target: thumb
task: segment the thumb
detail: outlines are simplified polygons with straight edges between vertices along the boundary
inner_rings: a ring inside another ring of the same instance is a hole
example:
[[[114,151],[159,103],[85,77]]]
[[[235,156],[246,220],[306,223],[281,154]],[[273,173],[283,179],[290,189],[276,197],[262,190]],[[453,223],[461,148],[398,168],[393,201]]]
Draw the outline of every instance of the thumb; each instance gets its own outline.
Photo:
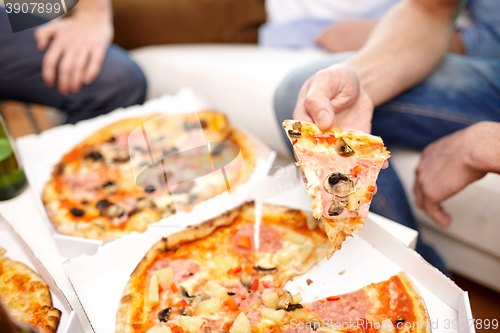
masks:
[[[306,109],[320,130],[327,130],[331,128],[334,124],[335,120],[335,114],[328,98],[324,96],[316,96],[318,97],[306,98]],[[314,106],[310,105],[314,104]]]
[[[329,79],[329,75],[325,75],[319,71],[311,81],[304,101],[304,107],[306,111],[317,125],[320,130],[328,130],[334,125],[335,115],[331,102],[331,98],[335,97],[331,95],[331,91]]]

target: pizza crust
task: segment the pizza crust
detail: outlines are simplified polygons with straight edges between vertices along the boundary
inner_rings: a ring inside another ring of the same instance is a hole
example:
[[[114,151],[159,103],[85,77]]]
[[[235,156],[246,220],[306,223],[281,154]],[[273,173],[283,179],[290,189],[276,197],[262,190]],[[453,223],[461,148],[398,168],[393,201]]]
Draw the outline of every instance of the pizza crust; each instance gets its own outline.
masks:
[[[190,226],[183,230],[163,238],[150,249],[132,273],[120,300],[116,317],[116,324],[115,333],[132,333],[137,332],[130,321],[134,314],[137,314],[137,309],[143,308],[144,304],[143,290],[137,290],[135,280],[143,274],[155,261],[158,253],[168,251],[182,244],[204,238],[213,233],[218,227],[229,226],[234,222],[236,217],[244,210],[253,206],[254,202],[243,204],[212,219],[206,221],[199,224]]]
[[[417,288],[414,284],[409,277],[406,272],[402,271],[397,274],[398,277],[403,284],[405,288],[407,293],[410,297],[412,301],[414,308],[414,313],[418,323],[422,323],[422,327],[420,329],[417,325],[417,331],[413,333],[431,333],[431,325],[430,320],[425,303]]]
[[[61,311],[56,308],[52,307],[52,300],[48,287],[38,274],[22,263],[10,259],[4,256],[5,250],[0,247],[0,301],[4,302],[9,314],[10,314],[17,320],[23,323],[37,327],[43,333],[53,333],[57,331],[61,315]]]

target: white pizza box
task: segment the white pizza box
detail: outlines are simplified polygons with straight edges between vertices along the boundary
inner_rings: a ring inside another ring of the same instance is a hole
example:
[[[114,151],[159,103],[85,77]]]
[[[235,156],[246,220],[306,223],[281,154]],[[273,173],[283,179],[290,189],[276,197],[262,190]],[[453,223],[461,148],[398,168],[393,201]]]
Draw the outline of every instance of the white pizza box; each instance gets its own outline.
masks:
[[[84,253],[89,254],[95,253],[98,247],[102,245],[102,241],[64,235],[57,232],[47,216],[41,197],[44,186],[49,179],[53,168],[66,153],[83,140],[101,128],[123,119],[154,113],[171,114],[195,112],[199,110],[210,109],[196,96],[192,90],[186,88],[181,90],[175,95],[166,95],[160,98],[149,101],[143,104],[119,109],[92,119],[82,121],[74,125],[68,124],[47,130],[38,135],[28,135],[17,139],[17,147],[29,182],[34,192],[38,206],[44,218],[54,237],[57,247],[62,255],[68,257],[75,257]],[[241,186],[233,193],[224,193],[221,198],[215,197],[199,204],[188,214],[203,215],[208,211],[215,215],[219,213],[212,208],[214,200],[226,203],[225,209],[247,200],[248,190],[245,186],[266,177],[268,173],[276,154],[265,144],[254,136],[240,128],[247,135],[257,151],[257,162],[253,173],[247,179],[247,184]],[[181,215],[187,214],[180,211]],[[214,172],[221,172],[219,169]]]
[[[250,187],[251,196],[253,200],[267,202],[310,211],[310,199],[305,190],[305,186],[300,176],[298,167],[294,163],[284,166],[278,166],[274,167],[275,172],[273,176],[258,181]],[[370,219],[376,223],[399,240],[408,247],[414,250],[416,246],[418,231],[407,227],[396,222],[376,214],[369,212]]]
[[[41,263],[21,237],[17,234],[9,223],[0,215],[0,246],[6,250],[5,256],[12,260],[23,263],[37,273],[45,282],[49,288],[51,294],[53,305],[62,312],[60,323],[57,332],[60,333],[84,333],[77,315],[62,292],[58,287],[53,279]]]
[[[371,220],[371,214],[362,232],[347,239],[340,251],[336,252],[330,260],[323,259],[307,273],[295,278],[286,285],[286,289],[293,293],[300,292],[305,302],[310,302],[323,298],[356,290],[366,285],[385,280],[401,271],[406,271],[418,288],[428,308],[434,333],[475,333],[474,329],[469,326],[472,319],[468,295],[453,282],[425,261],[416,253]],[[172,224],[155,225],[143,233],[133,233],[100,247],[94,255],[84,255],[64,262],[63,267],[79,299],[93,329],[97,333],[114,332],[116,310],[124,288],[132,272],[148,250],[160,239],[182,229],[187,225],[204,221],[199,216],[189,215],[188,221],[172,220]],[[256,187],[252,188],[252,193],[261,199],[256,203],[263,201],[299,208],[307,209],[309,201],[303,185],[296,182],[286,184],[286,179],[269,179],[264,184],[279,184],[287,186],[287,190],[279,191],[272,195],[266,194],[266,189]],[[312,284],[305,283],[307,279],[313,280]],[[296,191],[304,191],[298,197]]]

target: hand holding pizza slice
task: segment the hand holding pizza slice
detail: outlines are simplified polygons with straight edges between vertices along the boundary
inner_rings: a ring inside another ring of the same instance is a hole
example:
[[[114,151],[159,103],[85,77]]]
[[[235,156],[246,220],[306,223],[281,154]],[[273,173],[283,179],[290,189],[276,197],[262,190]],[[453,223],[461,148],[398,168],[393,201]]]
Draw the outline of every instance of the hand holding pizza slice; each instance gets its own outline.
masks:
[[[373,195],[376,189],[376,180],[383,164],[391,156],[384,146],[381,138],[355,130],[345,130],[337,127],[333,127],[326,131],[321,131],[315,124],[292,120],[284,120],[283,126],[292,144],[296,159],[307,187],[307,193],[312,198],[311,207],[313,211],[313,216],[318,219],[323,218],[326,232],[332,245],[328,255],[329,259],[336,250],[340,249],[344,240],[353,233],[361,231],[364,220],[367,216]]]

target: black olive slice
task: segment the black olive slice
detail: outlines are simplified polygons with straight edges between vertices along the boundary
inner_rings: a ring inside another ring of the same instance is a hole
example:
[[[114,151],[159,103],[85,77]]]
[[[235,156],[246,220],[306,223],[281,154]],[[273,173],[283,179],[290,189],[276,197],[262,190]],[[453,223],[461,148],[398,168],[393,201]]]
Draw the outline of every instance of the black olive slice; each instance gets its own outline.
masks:
[[[287,308],[284,310],[289,311],[294,311],[294,310],[303,308],[304,307],[300,304],[288,304]]]
[[[301,132],[290,130],[289,129],[288,133],[290,137],[295,138],[300,138],[301,136]]]
[[[71,208],[70,211],[72,215],[79,217],[83,216],[86,213],[83,210],[75,208]]]
[[[104,199],[102,200],[101,200],[96,204],[96,208],[100,210],[102,210],[107,207],[111,205],[111,204],[108,200]]]
[[[94,160],[98,160],[102,158],[102,154],[99,152],[92,152],[88,154],[85,156]]]

